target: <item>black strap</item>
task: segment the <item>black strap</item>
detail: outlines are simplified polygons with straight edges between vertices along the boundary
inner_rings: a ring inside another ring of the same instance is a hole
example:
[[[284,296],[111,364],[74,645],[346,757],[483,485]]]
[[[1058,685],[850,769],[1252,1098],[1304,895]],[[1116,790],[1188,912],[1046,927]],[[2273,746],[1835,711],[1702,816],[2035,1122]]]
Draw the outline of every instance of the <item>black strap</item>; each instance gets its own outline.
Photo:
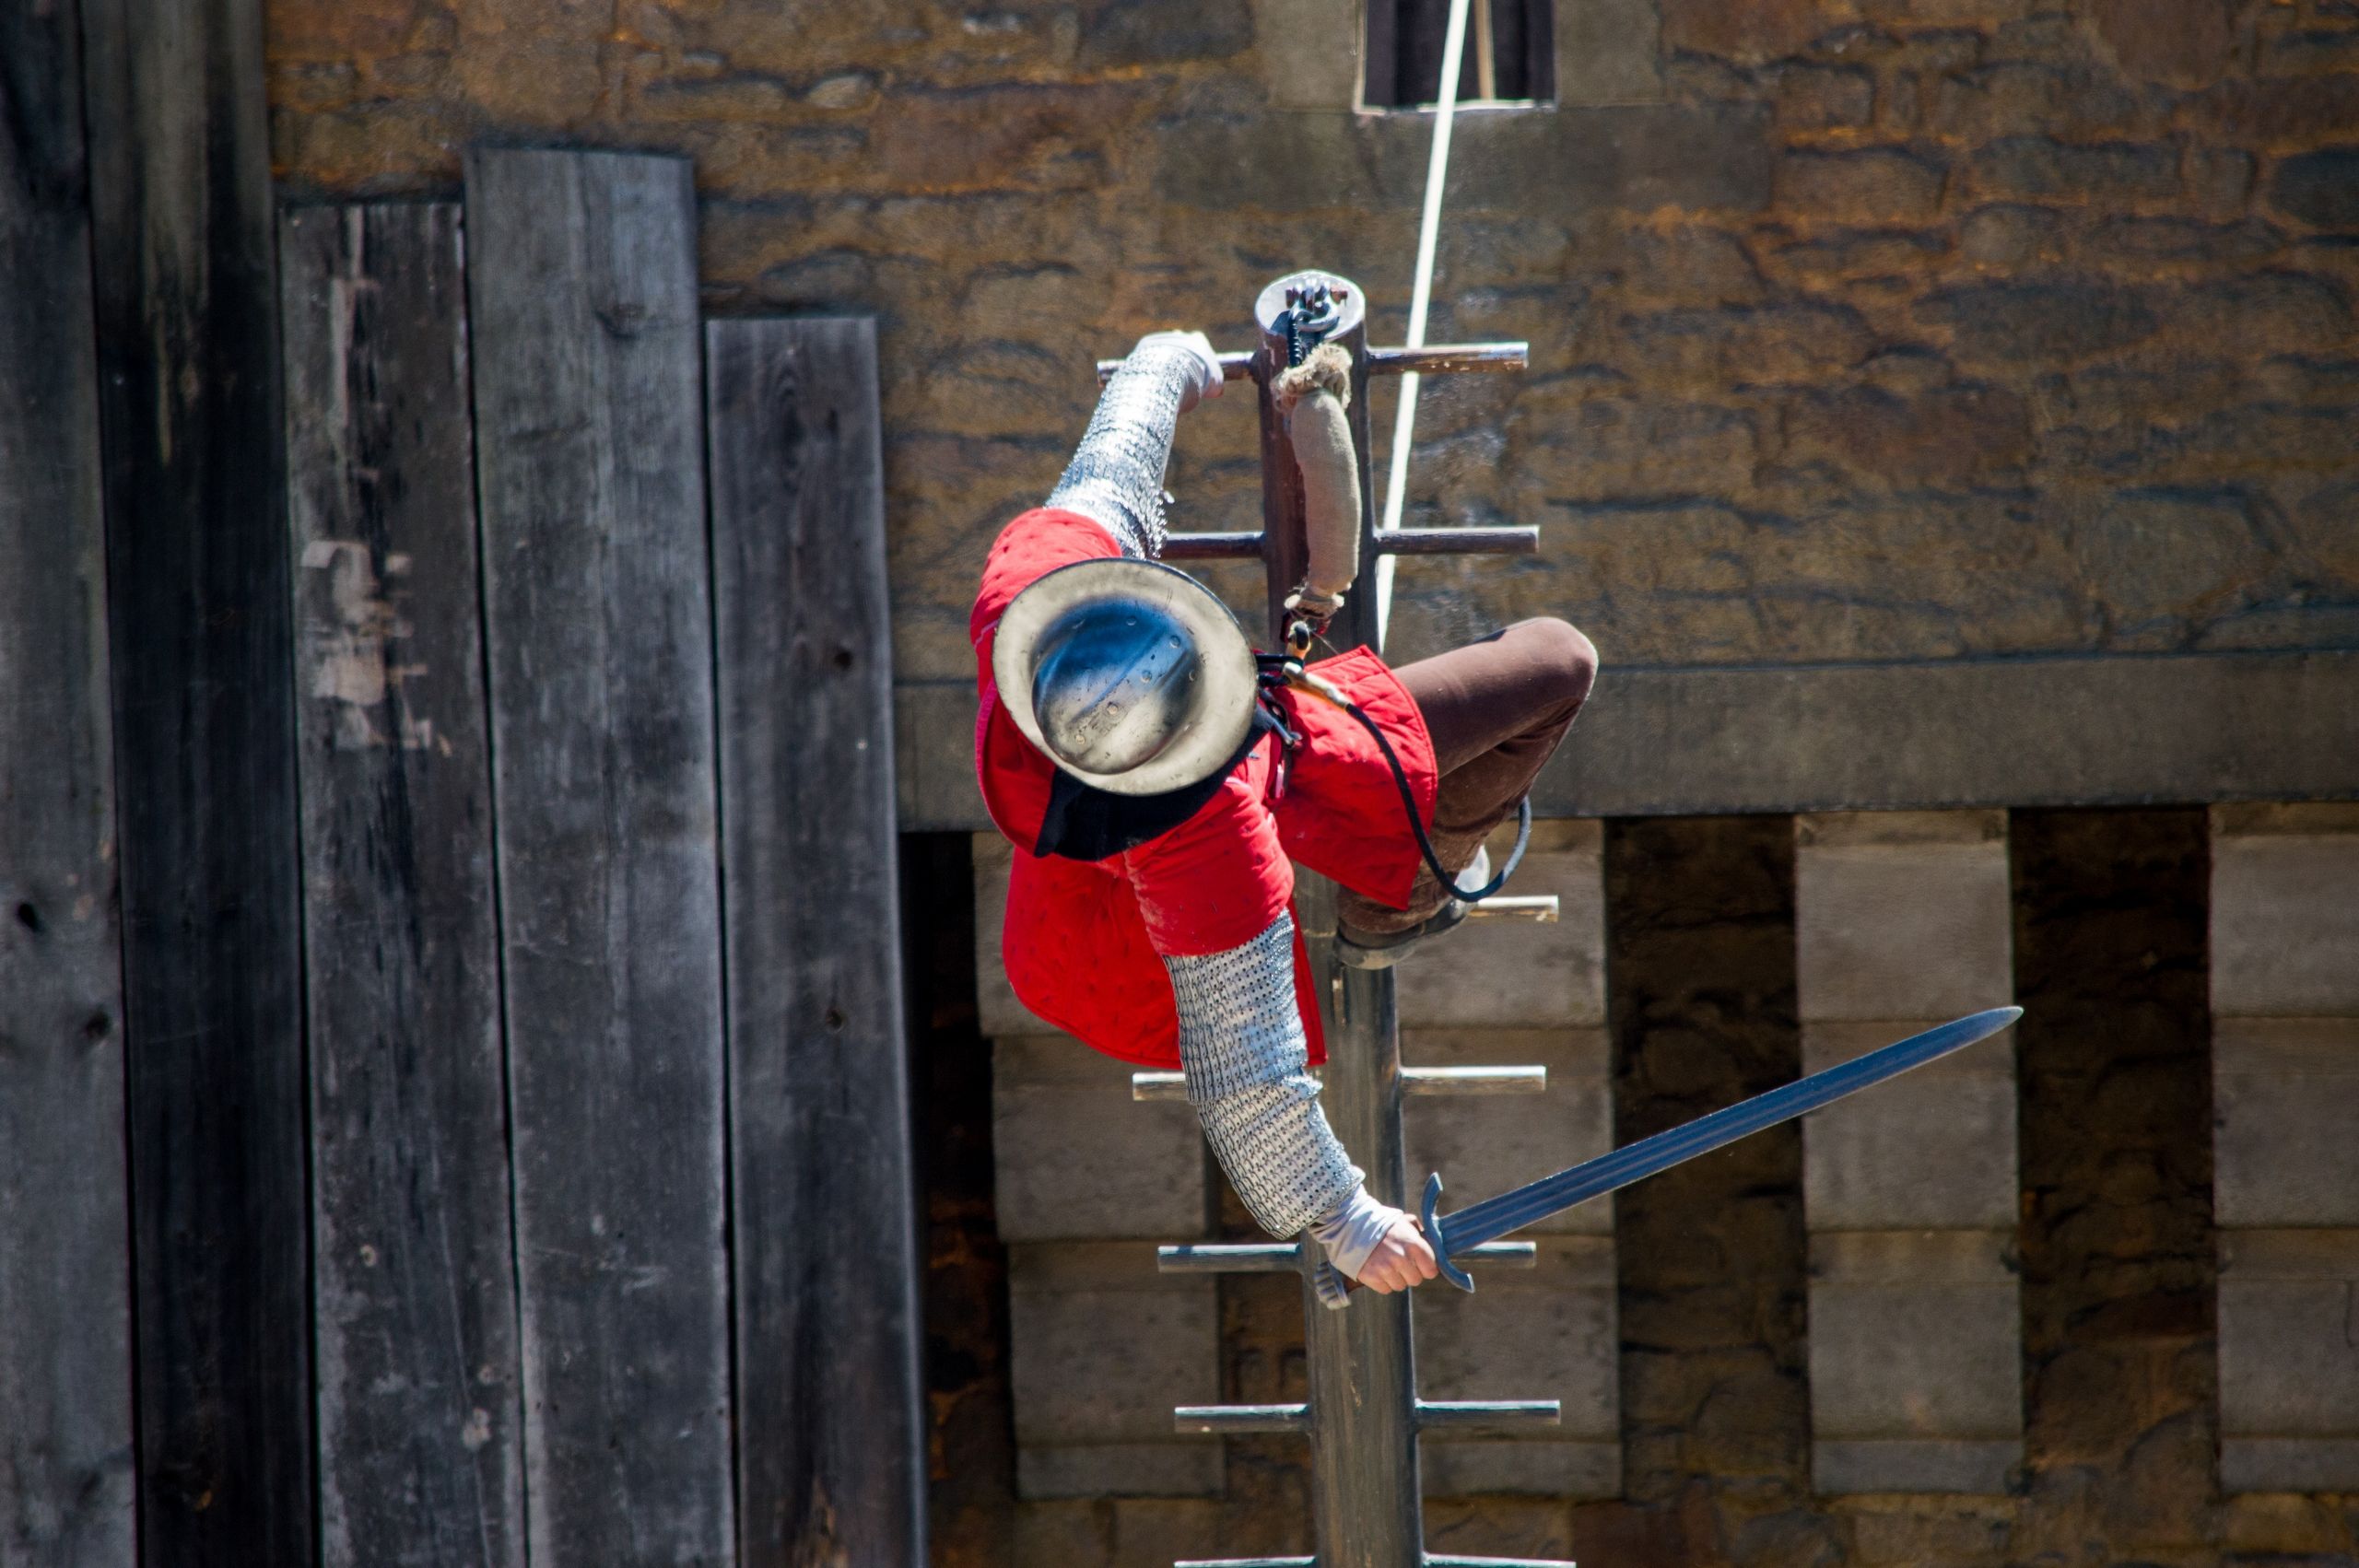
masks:
[[[1518,867],[1526,850],[1532,831],[1532,816],[1529,792],[1520,799],[1518,806],[1519,825],[1515,842],[1503,868],[1485,886],[1474,892],[1458,889],[1453,873],[1442,865],[1424,825],[1403,768],[1380,726],[1355,703],[1346,703],[1344,709],[1361,723],[1375,740],[1391,768],[1407,816],[1425,860],[1441,885],[1453,897],[1467,903],[1478,903],[1498,893]]]
[[[1382,728],[1356,703],[1346,700],[1339,706],[1367,731],[1389,766],[1411,828],[1426,864],[1444,889],[1460,901],[1475,904],[1498,893],[1519,866],[1528,846],[1532,821],[1529,792],[1519,800],[1517,837],[1504,867],[1479,891],[1458,890],[1453,872],[1443,866],[1425,827],[1404,768]],[[1264,688],[1291,684],[1303,668],[1298,659],[1265,654],[1256,656]],[[1312,695],[1327,701],[1324,694],[1312,690]]]

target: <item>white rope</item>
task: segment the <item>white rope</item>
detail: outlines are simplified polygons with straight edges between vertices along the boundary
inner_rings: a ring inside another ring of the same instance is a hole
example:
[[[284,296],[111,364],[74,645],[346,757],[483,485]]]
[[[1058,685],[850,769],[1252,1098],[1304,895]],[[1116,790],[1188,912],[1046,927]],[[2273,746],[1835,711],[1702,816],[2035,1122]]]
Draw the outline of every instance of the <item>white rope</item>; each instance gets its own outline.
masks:
[[[1425,346],[1433,272],[1469,9],[1469,0],[1452,0],[1444,41],[1437,121],[1424,198],[1406,345],[1412,349]],[[1421,379],[1414,371],[1403,373],[1390,457],[1389,487],[1379,531],[1390,532],[1400,527]],[[1375,562],[1377,649],[1382,649],[1389,619],[1395,558],[1387,553]]]

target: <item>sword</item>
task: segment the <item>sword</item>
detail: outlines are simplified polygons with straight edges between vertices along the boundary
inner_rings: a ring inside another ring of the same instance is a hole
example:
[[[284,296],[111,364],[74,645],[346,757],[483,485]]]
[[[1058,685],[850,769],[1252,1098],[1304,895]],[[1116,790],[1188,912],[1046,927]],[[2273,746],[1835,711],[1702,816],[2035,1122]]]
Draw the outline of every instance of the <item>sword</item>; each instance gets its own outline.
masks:
[[[1921,1033],[1444,1216],[1436,1213],[1443,1185],[1438,1172],[1429,1176],[1422,1198],[1421,1223],[1444,1278],[1466,1292],[1474,1291],[1474,1281],[1452,1259],[1529,1224],[1675,1166],[1756,1131],[1785,1122],[1993,1036],[2016,1022],[2023,1010],[2012,1006],[1981,1012]],[[1313,1274],[1317,1295],[1330,1308],[1345,1307],[1356,1284],[1323,1260]]]

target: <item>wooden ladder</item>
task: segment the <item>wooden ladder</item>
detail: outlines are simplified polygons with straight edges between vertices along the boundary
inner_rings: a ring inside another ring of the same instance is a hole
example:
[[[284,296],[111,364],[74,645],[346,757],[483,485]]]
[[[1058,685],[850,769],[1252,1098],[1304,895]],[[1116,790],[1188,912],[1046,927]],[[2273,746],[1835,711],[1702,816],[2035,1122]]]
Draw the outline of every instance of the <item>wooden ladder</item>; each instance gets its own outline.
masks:
[[[1344,1310],[1323,1307],[1311,1284],[1320,1250],[1299,1240],[1282,1244],[1166,1246],[1158,1251],[1161,1270],[1177,1273],[1299,1272],[1306,1316],[1309,1398],[1304,1404],[1183,1407],[1174,1412],[1180,1433],[1301,1433],[1310,1438],[1317,1557],[1248,1557],[1178,1564],[1178,1568],[1572,1568],[1563,1562],[1426,1554],[1417,1442],[1420,1433],[1497,1434],[1559,1423],[1558,1401],[1425,1401],[1416,1396],[1410,1293],[1357,1293]],[[1307,560],[1304,495],[1298,470],[1269,387],[1286,353],[1278,318],[1293,290],[1325,283],[1339,302],[1338,322],[1326,340],[1344,345],[1353,357],[1350,427],[1361,468],[1363,583],[1380,555],[1527,554],[1538,549],[1536,528],[1376,529],[1367,386],[1372,373],[1520,370],[1528,357],[1523,343],[1371,350],[1366,345],[1365,292],[1335,275],[1307,270],[1270,283],[1255,303],[1262,347],[1221,357],[1228,380],[1253,379],[1260,390],[1264,523],[1261,532],[1175,534],[1164,551],[1168,560],[1257,557],[1265,564],[1271,647],[1284,646],[1285,595],[1302,579]],[[1307,945],[1328,1047],[1322,1101],[1332,1129],[1366,1170],[1369,1192],[1383,1202],[1413,1209],[1403,1166],[1402,1104],[1405,1095],[1543,1092],[1544,1067],[1403,1069],[1392,971],[1347,968],[1336,955],[1336,886],[1329,880],[1297,867],[1295,914]],[[1376,593],[1354,592],[1330,629],[1336,647],[1379,646]],[[1144,1072],[1133,1076],[1134,1099],[1184,1099],[1181,1074]],[[1486,916],[1555,919],[1555,898],[1495,900]],[[1477,1249],[1469,1260],[1533,1265],[1532,1243],[1498,1243]]]

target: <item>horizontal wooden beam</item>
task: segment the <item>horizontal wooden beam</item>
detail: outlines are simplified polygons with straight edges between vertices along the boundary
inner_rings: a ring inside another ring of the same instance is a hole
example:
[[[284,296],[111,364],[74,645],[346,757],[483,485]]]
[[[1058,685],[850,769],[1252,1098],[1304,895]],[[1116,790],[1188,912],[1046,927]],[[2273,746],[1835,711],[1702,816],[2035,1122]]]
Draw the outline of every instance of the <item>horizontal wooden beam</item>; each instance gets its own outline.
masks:
[[[1276,1273],[1294,1271],[1299,1265],[1299,1245],[1295,1243],[1269,1244],[1206,1244],[1167,1246],[1158,1248],[1158,1271],[1174,1274]],[[1504,1241],[1486,1243],[1455,1256],[1466,1260],[1498,1267],[1537,1267],[1537,1251],[1535,1243]]]
[[[1514,921],[1534,923],[1557,923],[1561,916],[1560,899],[1555,895],[1488,897],[1472,906],[1467,912],[1466,919],[1491,921]]]
[[[1529,555],[1538,552],[1539,530],[1530,527],[1448,527],[1444,528],[1412,528],[1379,532],[1374,537],[1376,552],[1382,555],[1418,556],[1458,555]],[[1261,558],[1264,544],[1260,532],[1234,531],[1169,534],[1161,554],[1166,561]]]
[[[1493,1095],[1543,1093],[1547,1086],[1547,1069],[1543,1065],[1403,1068],[1402,1089],[1406,1095]]]
[[[1496,373],[1523,370],[1528,365],[1528,345],[1522,342],[1504,341],[1480,344],[1427,345],[1417,347],[1372,347],[1367,352],[1370,374],[1406,374]]]
[[[1555,1427],[1561,1424],[1561,1406],[1558,1400],[1508,1401],[1430,1401],[1420,1399],[1415,1410],[1419,1431],[1428,1433],[1449,1433],[1462,1435],[1511,1433],[1539,1427]]]
[[[1547,1072],[1545,1066],[1480,1066],[1403,1069],[1403,1093],[1413,1095],[1468,1095],[1540,1093],[1546,1089]],[[1137,1103],[1185,1102],[1187,1096],[1183,1073],[1141,1071],[1132,1075],[1132,1098]]]
[[[1528,345],[1522,342],[1503,341],[1479,344],[1426,345],[1418,347],[1371,347],[1367,351],[1369,374],[1405,374],[1494,373],[1520,370],[1528,367]],[[1252,378],[1256,353],[1247,350],[1218,355],[1225,381]],[[1098,384],[1104,385],[1123,361],[1118,358],[1097,362]]]
[[[1304,1433],[1311,1429],[1311,1420],[1307,1403],[1255,1405],[1185,1406],[1174,1410],[1174,1431],[1186,1434]]]
[[[2016,659],[1821,665],[1616,669],[1610,661],[1572,739],[1537,782],[1533,807],[1543,818],[2359,798],[2359,650]],[[903,830],[988,828],[973,777],[974,685],[968,678],[897,690]]]

